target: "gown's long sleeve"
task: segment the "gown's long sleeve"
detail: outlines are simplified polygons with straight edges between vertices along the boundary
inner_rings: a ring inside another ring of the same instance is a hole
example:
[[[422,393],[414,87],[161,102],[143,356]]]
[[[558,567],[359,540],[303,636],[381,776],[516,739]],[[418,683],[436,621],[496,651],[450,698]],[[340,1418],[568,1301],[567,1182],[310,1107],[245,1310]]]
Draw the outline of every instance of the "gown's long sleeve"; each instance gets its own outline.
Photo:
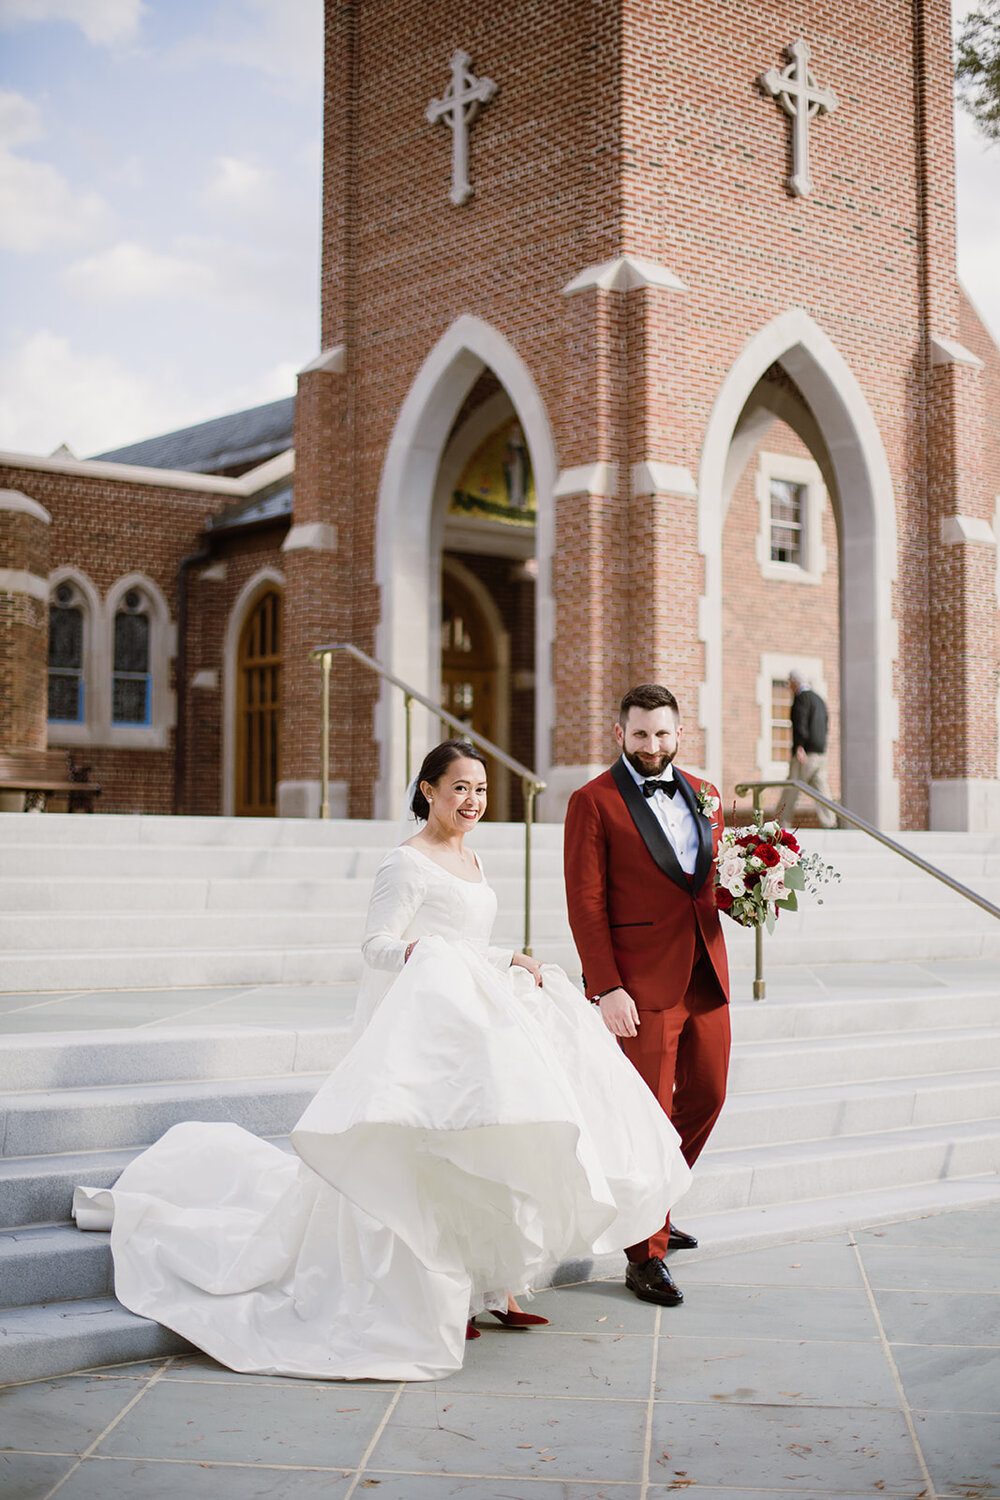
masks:
[[[426,883],[418,863],[395,849],[381,864],[376,875],[368,910],[362,948],[363,959],[370,967],[393,972],[402,971],[405,959],[405,951],[409,940],[405,935],[425,897]]]

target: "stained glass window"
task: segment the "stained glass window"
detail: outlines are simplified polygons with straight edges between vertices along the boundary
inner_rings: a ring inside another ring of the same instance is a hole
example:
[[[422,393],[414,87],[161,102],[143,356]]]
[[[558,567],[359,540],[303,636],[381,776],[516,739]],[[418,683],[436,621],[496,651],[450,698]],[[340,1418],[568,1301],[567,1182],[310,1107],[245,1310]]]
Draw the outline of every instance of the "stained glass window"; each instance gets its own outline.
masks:
[[[83,675],[84,621],[83,610],[76,590],[69,582],[57,585],[49,610],[48,721],[60,723],[81,723],[84,717],[84,680]]]
[[[151,691],[150,668],[150,621],[146,602],[139,590],[128,590],[115,616],[114,629],[112,716],[114,724],[146,725],[150,722]]]

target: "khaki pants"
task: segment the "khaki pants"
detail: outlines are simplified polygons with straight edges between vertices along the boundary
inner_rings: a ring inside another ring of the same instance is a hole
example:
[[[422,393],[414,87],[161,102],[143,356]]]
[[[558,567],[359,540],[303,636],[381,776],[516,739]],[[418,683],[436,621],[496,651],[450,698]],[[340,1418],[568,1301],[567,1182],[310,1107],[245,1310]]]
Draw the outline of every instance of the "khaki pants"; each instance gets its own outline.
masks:
[[[794,778],[814,787],[821,794],[831,798],[831,793],[826,773],[827,753],[807,753],[802,762],[792,756],[789,763],[789,779]],[[787,825],[795,808],[798,796],[797,788],[788,788],[781,793],[774,815],[778,822]],[[834,828],[837,822],[835,814],[819,803],[813,803],[822,828]]]

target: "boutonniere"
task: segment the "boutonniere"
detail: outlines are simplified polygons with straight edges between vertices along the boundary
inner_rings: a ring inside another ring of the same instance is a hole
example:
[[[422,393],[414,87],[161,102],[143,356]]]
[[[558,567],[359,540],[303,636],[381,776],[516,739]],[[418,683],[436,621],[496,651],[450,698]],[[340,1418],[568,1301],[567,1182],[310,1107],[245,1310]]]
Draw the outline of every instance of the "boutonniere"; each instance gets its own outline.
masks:
[[[697,803],[699,812],[705,817],[709,818],[720,809],[720,799],[713,794],[708,783],[703,781],[697,794]]]

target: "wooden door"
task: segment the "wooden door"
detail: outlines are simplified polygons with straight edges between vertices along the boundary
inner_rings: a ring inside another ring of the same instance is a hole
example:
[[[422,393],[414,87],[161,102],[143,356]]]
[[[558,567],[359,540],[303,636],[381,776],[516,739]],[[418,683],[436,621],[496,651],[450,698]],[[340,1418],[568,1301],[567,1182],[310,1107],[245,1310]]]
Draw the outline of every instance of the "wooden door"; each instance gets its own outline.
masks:
[[[442,620],[441,705],[469,726],[495,743],[497,739],[497,679],[496,644],[483,612],[470,593],[456,579],[445,572],[442,579]],[[490,806],[495,817],[500,791],[500,777],[507,773],[490,760],[487,768],[490,791]],[[443,737],[453,733],[448,727],[443,726]]]
[[[235,787],[235,815],[240,816],[274,816],[276,792],[280,771],[281,643],[282,597],[278,589],[268,589],[259,599],[245,622],[239,641],[237,665],[237,757]]]

